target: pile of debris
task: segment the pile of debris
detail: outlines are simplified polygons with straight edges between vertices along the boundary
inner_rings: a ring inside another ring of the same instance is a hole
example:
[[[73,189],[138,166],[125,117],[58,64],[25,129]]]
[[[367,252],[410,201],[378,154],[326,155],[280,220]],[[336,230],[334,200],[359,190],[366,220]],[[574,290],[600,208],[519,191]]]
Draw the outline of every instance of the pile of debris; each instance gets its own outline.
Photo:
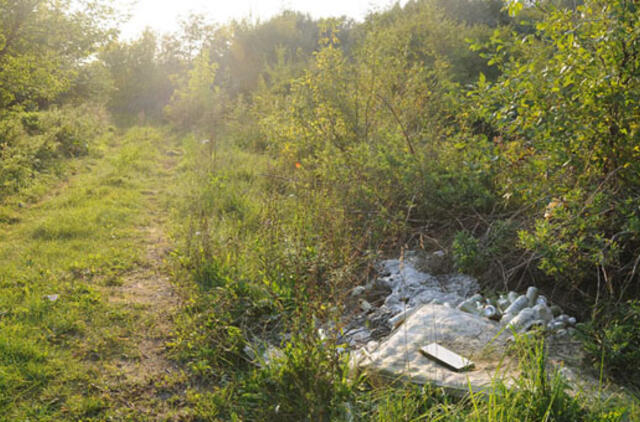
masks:
[[[494,297],[485,297],[479,293],[480,287],[476,279],[468,275],[455,273],[445,274],[436,274],[442,267],[441,263],[445,258],[444,252],[439,251],[431,254],[407,253],[403,260],[395,259],[383,261],[379,264],[379,276],[365,285],[356,287],[350,294],[358,300],[360,311],[347,324],[342,340],[355,348],[365,345],[372,341],[377,341],[385,337],[401,324],[421,305],[436,304],[451,308],[455,308],[464,312],[498,322],[503,327],[522,333],[535,327],[543,329],[548,333],[559,337],[574,334],[576,319],[565,314],[559,306],[551,304],[545,296],[540,295],[536,287],[529,287],[526,294],[520,295],[514,292]]]
[[[351,293],[360,308],[350,319],[340,340],[351,352],[352,366],[368,371],[370,376],[377,374],[392,378],[403,377],[419,383],[430,383],[458,390],[468,390],[469,385],[479,389],[489,386],[499,367],[503,375],[516,376],[517,364],[504,356],[506,343],[511,339],[513,331],[523,333],[535,327],[544,330],[547,335],[557,339],[563,336],[570,340],[576,321],[539,293],[537,288],[531,287],[522,295],[513,292],[493,297],[480,294],[480,287],[476,279],[468,275],[444,272],[440,264],[445,258],[443,251],[425,255],[414,253],[405,254],[404,258],[383,261],[379,265],[379,276],[366,285],[355,288]]]
[[[524,296],[512,291],[505,295],[500,295],[498,299],[485,298],[480,294],[476,294],[458,305],[459,310],[498,321],[504,326],[508,326],[512,329],[521,332],[527,331],[535,326],[559,336],[571,334],[575,331],[576,318],[562,313],[562,309],[556,305],[549,305],[548,299],[539,293],[536,287],[530,286]]]

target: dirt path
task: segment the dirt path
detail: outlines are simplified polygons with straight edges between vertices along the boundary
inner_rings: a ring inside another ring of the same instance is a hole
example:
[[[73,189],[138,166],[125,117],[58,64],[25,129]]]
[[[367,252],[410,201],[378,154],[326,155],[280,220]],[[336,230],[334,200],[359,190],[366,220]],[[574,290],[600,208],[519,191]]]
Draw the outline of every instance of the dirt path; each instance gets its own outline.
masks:
[[[122,278],[122,285],[110,287],[109,300],[113,304],[130,310],[139,316],[132,327],[131,349],[127,355],[115,360],[106,375],[110,380],[110,395],[115,395],[126,407],[136,419],[177,419],[179,415],[170,415],[172,406],[168,406],[166,400],[173,394],[163,389],[163,380],[171,378],[179,369],[166,357],[166,345],[172,329],[172,319],[179,305],[179,298],[173,288],[167,262],[170,246],[165,231],[167,222],[166,211],[162,209],[162,197],[165,192],[154,190],[143,191],[146,197],[151,217],[147,226],[139,229],[141,239],[146,250],[145,259],[139,266]],[[165,153],[162,165],[164,179],[169,182],[175,166],[175,158]],[[160,187],[167,183],[159,183]]]
[[[165,232],[167,225],[167,212],[162,202],[166,200],[166,193],[162,188],[170,185],[176,161],[173,154],[164,153],[161,174],[163,180],[156,184],[161,190],[146,190],[142,192],[146,200],[146,209],[149,214],[148,225],[138,228],[140,244],[145,249],[144,260],[122,277],[116,285],[103,287],[110,304],[132,315],[126,354],[102,363],[100,370],[102,377],[100,388],[110,403],[115,404],[113,413],[116,418],[139,420],[181,420],[179,410],[177,413],[175,403],[170,404],[166,401],[175,394],[171,381],[180,375],[179,368],[167,358],[167,346],[173,325],[172,320],[180,304],[180,300],[171,282],[171,276],[167,261],[171,247]]]
[[[168,244],[160,226],[151,226],[144,229],[147,251],[145,264],[124,277],[122,286],[109,287],[109,301],[115,305],[124,307],[139,315],[132,328],[129,351],[125,355],[110,362],[104,367],[109,387],[109,395],[114,397],[137,416],[159,417],[170,409],[162,403],[170,394],[163,395],[160,390],[162,381],[167,375],[171,375],[178,369],[166,357],[166,346],[172,327],[171,321],[179,303],[178,296],[174,293],[166,266],[165,258],[169,249]]]

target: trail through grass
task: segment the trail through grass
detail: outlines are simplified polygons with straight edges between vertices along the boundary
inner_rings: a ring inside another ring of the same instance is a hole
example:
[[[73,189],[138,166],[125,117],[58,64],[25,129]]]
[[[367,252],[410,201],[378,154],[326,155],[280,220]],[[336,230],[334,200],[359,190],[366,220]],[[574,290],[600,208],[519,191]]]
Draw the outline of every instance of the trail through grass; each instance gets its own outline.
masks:
[[[164,348],[178,300],[172,289],[165,261],[169,248],[164,229],[176,152],[168,139],[158,129],[136,128],[121,136],[111,135],[103,139],[101,148],[89,157],[72,164],[78,170],[37,202],[4,207],[3,214],[11,217],[0,220],[0,420],[153,420],[179,417],[167,400],[172,395],[162,383],[177,371],[164,356]]]

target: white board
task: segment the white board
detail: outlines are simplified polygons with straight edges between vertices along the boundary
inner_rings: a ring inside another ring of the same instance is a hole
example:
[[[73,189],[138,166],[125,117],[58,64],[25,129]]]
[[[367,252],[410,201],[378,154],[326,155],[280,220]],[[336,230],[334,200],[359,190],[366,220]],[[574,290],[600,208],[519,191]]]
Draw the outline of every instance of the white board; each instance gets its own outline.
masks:
[[[472,369],[474,365],[472,361],[461,356],[436,343],[432,343],[427,346],[422,347],[420,350],[424,355],[433,360],[457,372],[465,371]]]

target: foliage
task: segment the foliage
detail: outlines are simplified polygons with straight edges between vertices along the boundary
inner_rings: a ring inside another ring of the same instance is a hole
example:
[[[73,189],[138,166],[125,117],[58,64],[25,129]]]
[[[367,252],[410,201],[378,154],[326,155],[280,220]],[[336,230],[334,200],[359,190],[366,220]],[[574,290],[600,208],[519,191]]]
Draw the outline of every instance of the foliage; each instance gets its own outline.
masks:
[[[585,324],[582,328],[585,348],[592,363],[597,367],[604,365],[604,369],[609,376],[616,378],[640,389],[640,384],[637,380],[639,375],[637,363],[640,359],[640,301],[632,300],[622,304],[611,304],[601,307],[590,322]]]
[[[640,61],[636,32],[639,14],[633,1],[589,1],[575,10],[550,8],[545,9],[545,19],[537,24],[537,32],[531,35],[506,37],[496,34],[492,41],[495,53],[490,58],[504,73],[494,85],[481,80],[473,100],[482,105],[478,114],[497,129],[498,135],[494,140],[499,150],[501,192],[515,202],[528,204],[538,212],[536,222],[521,234],[522,245],[539,254],[541,267],[545,272],[587,292],[597,289],[593,279],[596,273],[609,294],[624,292],[638,277],[632,259],[640,251],[638,232],[633,228],[639,217],[637,207],[629,205],[639,200],[638,133],[638,87],[636,75]]]
[[[52,2],[41,0],[5,0],[0,3],[0,112],[8,108],[26,108],[30,111],[56,101],[59,96],[72,88],[87,58],[114,35],[113,26],[117,19],[106,2],[100,1],[89,2],[71,8],[71,1],[65,0]]]
[[[165,109],[166,116],[177,126],[183,128],[201,128],[208,132],[220,125],[223,100],[219,88],[215,85],[217,63],[211,61],[208,51],[204,50],[193,61],[193,66],[184,79],[177,82],[177,88],[173,94],[170,102]]]
[[[36,174],[50,169],[58,159],[86,153],[93,139],[101,134],[107,118],[100,108],[100,100],[104,100],[109,84],[101,66],[87,59],[114,36],[113,26],[118,18],[106,2],[96,1],[71,7],[71,1],[17,0],[0,0],[0,201],[8,195],[30,186]],[[72,103],[76,106],[88,104],[75,110],[64,105]],[[90,93],[96,96],[82,98]]]
[[[510,1],[505,9],[498,0],[416,0],[368,15],[362,24],[343,18],[319,19],[288,11],[264,22],[240,21],[218,26],[197,15],[185,19],[179,32],[161,36],[148,31],[135,41],[117,41],[111,26],[118,20],[106,2],[0,0],[0,201],[0,228],[10,241],[0,252],[2,294],[0,303],[0,409],[12,419],[107,419],[122,416],[109,408],[114,393],[92,387],[92,356],[114,357],[128,347],[120,338],[144,326],[108,303],[93,284],[115,279],[141,259],[132,231],[152,214],[142,208],[142,187],[165,188],[159,155],[167,133],[144,129],[131,130],[118,145],[106,144],[104,103],[120,124],[166,120],[176,129],[188,133],[178,151],[181,180],[173,193],[176,273],[185,304],[177,315],[169,353],[184,372],[158,382],[177,383],[180,391],[164,405],[189,408],[177,417],[199,420],[625,420],[639,415],[635,406],[595,404],[569,394],[563,378],[548,369],[543,344],[526,343],[519,348],[522,374],[515,390],[497,382],[485,397],[474,393],[460,400],[434,388],[376,386],[372,380],[349,377],[348,363],[335,339],[319,339],[317,321],[327,322],[344,313],[346,291],[370,278],[373,261],[404,248],[451,249],[457,268],[489,282],[546,281],[564,291],[574,289],[586,299],[636,296],[640,248],[639,49],[637,3],[626,0]],[[588,324],[586,344],[591,357],[616,376],[637,365],[637,302]],[[22,195],[44,175],[100,156],[95,173],[80,175],[80,184],[40,208],[19,211]],[[59,289],[65,300],[43,303],[41,290]],[[270,359],[259,358],[270,343],[281,351]]]
[[[156,35],[149,31],[145,31],[139,39],[129,42],[112,42],[101,52],[100,56],[112,82],[112,90],[108,103],[109,109],[120,122],[130,124],[137,122],[152,121],[159,121],[162,117],[163,106],[168,102],[173,92],[174,88],[171,78],[175,74],[183,72],[186,67],[183,51],[173,48],[171,40],[166,38],[158,40]]]
[[[15,112],[7,114],[0,122],[0,200],[7,196],[29,186],[38,173],[49,171],[60,159],[83,155],[87,153],[94,140],[106,131],[107,117],[102,109],[94,107],[73,108],[69,107],[55,108],[46,111],[36,112]]]

